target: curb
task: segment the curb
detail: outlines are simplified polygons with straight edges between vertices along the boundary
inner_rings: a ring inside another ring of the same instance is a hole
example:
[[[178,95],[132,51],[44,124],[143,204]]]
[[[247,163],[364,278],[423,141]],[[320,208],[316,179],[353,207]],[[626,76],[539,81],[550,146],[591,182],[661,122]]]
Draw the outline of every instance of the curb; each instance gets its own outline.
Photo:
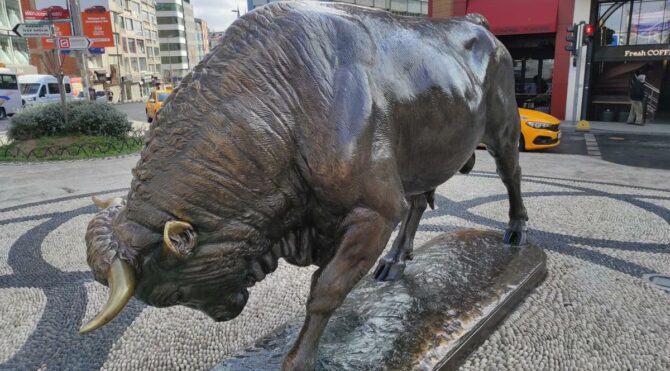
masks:
[[[145,101],[144,99],[136,99],[132,100],[129,100],[121,102],[117,101],[118,102],[114,102],[108,103],[114,105],[119,105],[135,103],[141,103]]]

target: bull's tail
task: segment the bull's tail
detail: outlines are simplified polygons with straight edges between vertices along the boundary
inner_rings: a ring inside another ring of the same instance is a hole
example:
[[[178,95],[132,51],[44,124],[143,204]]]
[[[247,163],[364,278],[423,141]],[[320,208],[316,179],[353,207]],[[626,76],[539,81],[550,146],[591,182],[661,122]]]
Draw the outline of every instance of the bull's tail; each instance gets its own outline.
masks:
[[[474,168],[475,162],[475,154],[474,151],[472,155],[468,160],[462,167],[459,171],[459,172],[463,174],[467,174]]]

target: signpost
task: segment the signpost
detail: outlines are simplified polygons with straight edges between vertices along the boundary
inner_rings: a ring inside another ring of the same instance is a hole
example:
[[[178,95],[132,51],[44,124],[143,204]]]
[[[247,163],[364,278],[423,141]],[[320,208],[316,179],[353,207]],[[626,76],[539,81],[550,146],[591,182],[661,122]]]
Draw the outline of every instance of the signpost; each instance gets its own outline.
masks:
[[[17,24],[13,29],[14,33],[21,37],[27,38],[28,37],[48,37],[52,36],[52,30],[50,24]]]
[[[88,38],[80,36],[69,36],[63,37],[56,38],[58,45],[58,49],[63,50],[83,50],[88,49],[90,45],[90,41]]]

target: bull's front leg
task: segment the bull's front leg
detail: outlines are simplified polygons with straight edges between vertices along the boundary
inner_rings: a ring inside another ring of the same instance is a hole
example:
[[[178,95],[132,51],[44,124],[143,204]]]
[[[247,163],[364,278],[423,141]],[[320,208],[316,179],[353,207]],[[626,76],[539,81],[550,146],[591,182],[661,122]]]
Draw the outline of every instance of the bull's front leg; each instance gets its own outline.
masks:
[[[397,221],[389,220],[373,210],[362,208],[358,208],[350,212],[344,221],[343,227],[343,234],[335,255],[329,262],[313,274],[310,294],[307,304],[307,311],[304,324],[297,340],[293,347],[284,360],[283,370],[310,370],[314,368],[320,338],[331,315],[342,303],[346,296],[354,286],[370,269],[383,250]]]

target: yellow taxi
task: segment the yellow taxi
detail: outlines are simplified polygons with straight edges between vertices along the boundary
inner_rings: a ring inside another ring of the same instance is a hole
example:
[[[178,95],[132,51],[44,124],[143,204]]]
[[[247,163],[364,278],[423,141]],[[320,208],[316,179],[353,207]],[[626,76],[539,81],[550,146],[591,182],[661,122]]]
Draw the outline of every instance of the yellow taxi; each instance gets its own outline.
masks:
[[[560,124],[560,120],[553,116],[539,111],[522,108],[519,108],[519,112],[521,124],[521,134],[519,142],[519,150],[523,151],[528,150],[533,150],[551,148],[559,145],[561,137]]]
[[[150,124],[155,118],[158,111],[161,107],[165,99],[171,94],[172,90],[170,89],[168,90],[156,90],[152,91],[146,104],[146,112],[147,120]]]

